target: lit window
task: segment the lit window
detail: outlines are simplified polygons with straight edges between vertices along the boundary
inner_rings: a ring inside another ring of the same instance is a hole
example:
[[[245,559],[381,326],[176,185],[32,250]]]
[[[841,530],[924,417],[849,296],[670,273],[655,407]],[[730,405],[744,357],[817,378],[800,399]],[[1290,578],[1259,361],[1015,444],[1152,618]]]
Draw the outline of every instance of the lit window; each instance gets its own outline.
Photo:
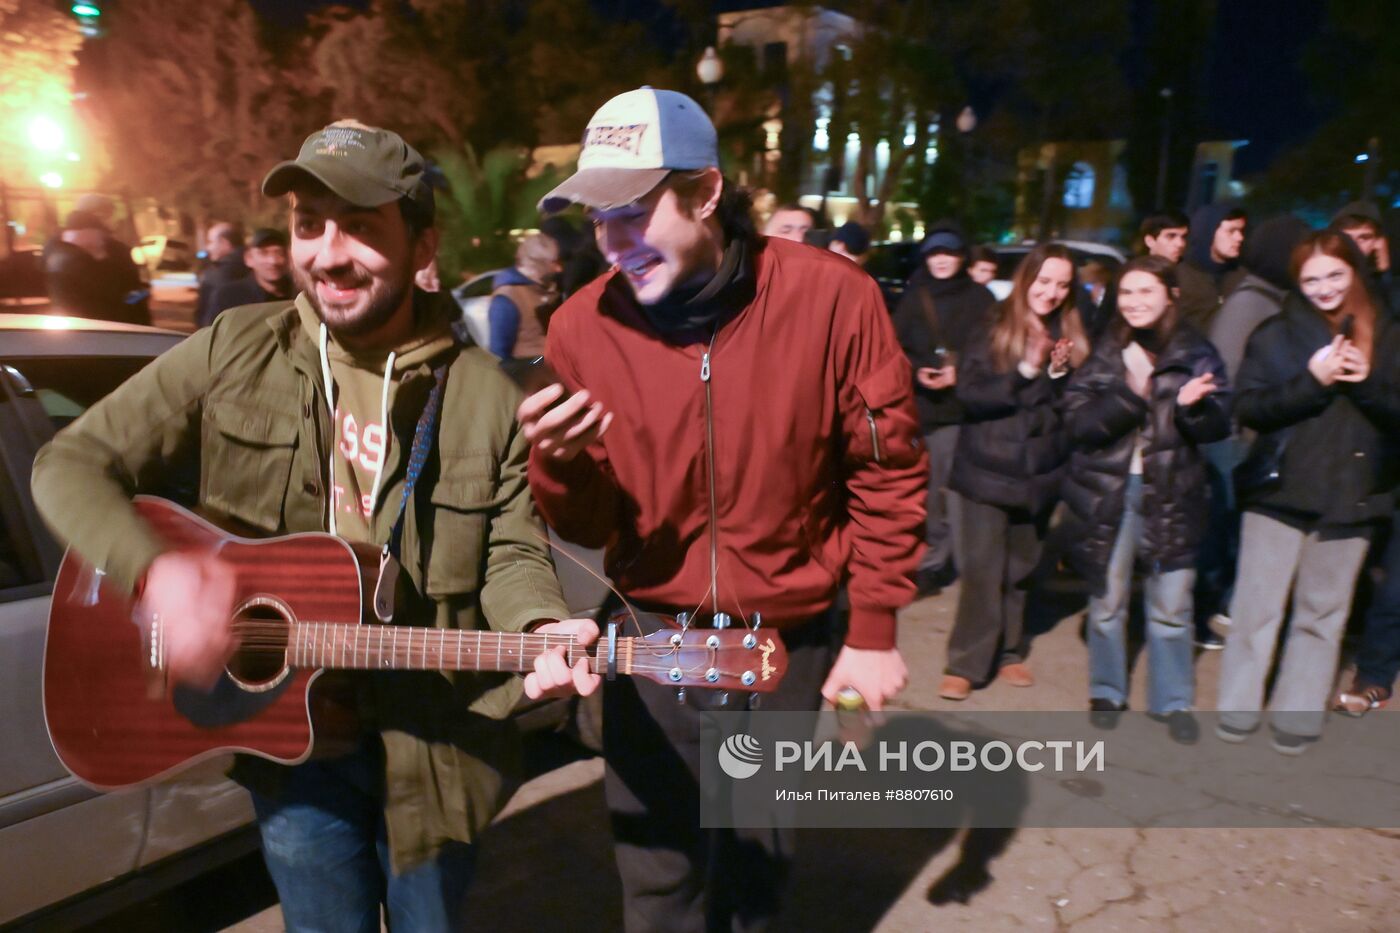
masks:
[[[1096,175],[1092,166],[1088,163],[1080,161],[1074,163],[1066,179],[1063,197],[1063,206],[1073,209],[1087,209],[1093,206]]]

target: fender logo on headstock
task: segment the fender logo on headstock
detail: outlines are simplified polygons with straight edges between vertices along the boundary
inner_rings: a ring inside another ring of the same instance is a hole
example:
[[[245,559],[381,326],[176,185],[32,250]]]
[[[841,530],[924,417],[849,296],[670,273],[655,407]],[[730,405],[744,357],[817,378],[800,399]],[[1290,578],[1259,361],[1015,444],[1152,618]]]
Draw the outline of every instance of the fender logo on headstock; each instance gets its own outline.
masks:
[[[761,666],[762,678],[765,682],[770,679],[773,674],[777,673],[777,668],[770,663],[770,655],[778,648],[773,640],[770,636],[764,644],[758,647],[762,655]]]

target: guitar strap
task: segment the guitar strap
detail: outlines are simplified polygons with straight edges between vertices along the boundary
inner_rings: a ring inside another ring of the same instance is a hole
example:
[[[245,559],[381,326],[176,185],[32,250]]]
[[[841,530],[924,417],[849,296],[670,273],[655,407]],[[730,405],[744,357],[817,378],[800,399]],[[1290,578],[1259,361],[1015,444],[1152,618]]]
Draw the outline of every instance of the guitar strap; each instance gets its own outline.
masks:
[[[425,465],[434,442],[447,372],[447,363],[434,369],[435,383],[416,426],[409,458],[406,476],[397,515],[389,537],[381,552],[379,573],[373,598],[375,615],[382,623],[392,622],[400,565],[401,545],[408,501]]]

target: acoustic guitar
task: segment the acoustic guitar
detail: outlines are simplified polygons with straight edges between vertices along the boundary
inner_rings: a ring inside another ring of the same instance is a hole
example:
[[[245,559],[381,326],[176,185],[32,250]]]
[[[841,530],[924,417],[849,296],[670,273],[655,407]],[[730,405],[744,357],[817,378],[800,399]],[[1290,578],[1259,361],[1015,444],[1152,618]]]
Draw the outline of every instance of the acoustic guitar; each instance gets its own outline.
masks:
[[[571,635],[442,629],[384,624],[385,611],[373,608],[380,571],[380,551],[322,533],[301,533],[259,540],[237,536],[167,500],[141,496],[133,503],[140,514],[172,548],[212,550],[235,568],[238,588],[232,625],[239,646],[211,691],[167,683],[160,626],[135,599],[69,549],[62,562],[53,591],[43,668],[43,707],[49,734],[60,761],[80,781],[101,789],[123,788],[163,778],[213,755],[242,751],[290,765],[310,758],[320,730],[330,736],[347,714],[316,685],[325,670],[410,670],[528,672],[541,652],[562,645],[570,665],[585,657],[593,673],[645,677],[667,685],[766,693],[776,688],[787,667],[783,640],[767,630],[665,627],[645,636],[623,636],[613,622],[591,651],[581,647]]]

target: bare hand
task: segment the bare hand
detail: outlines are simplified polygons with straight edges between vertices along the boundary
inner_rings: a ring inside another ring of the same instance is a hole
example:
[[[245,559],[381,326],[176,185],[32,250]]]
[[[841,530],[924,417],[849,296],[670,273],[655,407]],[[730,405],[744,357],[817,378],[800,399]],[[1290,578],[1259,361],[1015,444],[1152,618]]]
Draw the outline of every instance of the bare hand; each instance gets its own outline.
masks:
[[[1062,373],[1069,371],[1073,342],[1067,338],[1061,338],[1055,342],[1050,354],[1049,369],[1052,373]]]
[[[1329,345],[1318,350],[1309,360],[1308,370],[1319,384],[1326,386],[1332,385],[1345,369],[1347,358],[1343,348],[1350,344],[1343,336],[1337,335]]]
[[[1190,380],[1182,386],[1178,393],[1177,404],[1183,407],[1190,407],[1210,395],[1215,393],[1218,388],[1214,382],[1213,374],[1209,372]]]
[[[587,390],[582,390],[551,409],[564,392],[564,387],[556,383],[524,399],[518,409],[517,417],[522,425],[526,439],[542,453],[561,460],[572,460],[577,454],[602,437],[612,422],[613,414],[604,410],[602,403],[593,401]]]
[[[949,365],[941,368],[929,367],[920,367],[915,374],[919,385],[932,390],[940,390],[956,386],[956,366]]]
[[[1342,360],[1342,371],[1335,376],[1338,381],[1342,381],[1356,383],[1365,381],[1369,377],[1370,367],[1369,361],[1361,349],[1350,342],[1345,342],[1341,351]]]
[[[213,687],[238,645],[232,630],[232,616],[237,589],[237,576],[233,566],[207,552],[173,551],[158,556],[148,569],[140,606],[159,630],[165,668],[171,681],[207,690]]]
[[[601,676],[590,672],[589,659],[580,657],[571,669],[566,662],[565,648],[557,646],[539,655],[534,662],[534,671],[526,675],[524,687],[527,696],[532,700],[571,695],[587,696],[595,692],[601,682]],[[534,629],[534,634],[573,634],[577,643],[585,648],[595,643],[599,636],[599,630],[595,622],[589,619],[572,619],[543,624]]]
[[[903,689],[907,682],[907,669],[898,649],[878,650],[853,648],[845,645],[841,650],[831,671],[822,688],[822,695],[828,702],[835,704],[837,694],[843,687],[851,687],[860,693],[871,710],[878,711],[891,699]]]

